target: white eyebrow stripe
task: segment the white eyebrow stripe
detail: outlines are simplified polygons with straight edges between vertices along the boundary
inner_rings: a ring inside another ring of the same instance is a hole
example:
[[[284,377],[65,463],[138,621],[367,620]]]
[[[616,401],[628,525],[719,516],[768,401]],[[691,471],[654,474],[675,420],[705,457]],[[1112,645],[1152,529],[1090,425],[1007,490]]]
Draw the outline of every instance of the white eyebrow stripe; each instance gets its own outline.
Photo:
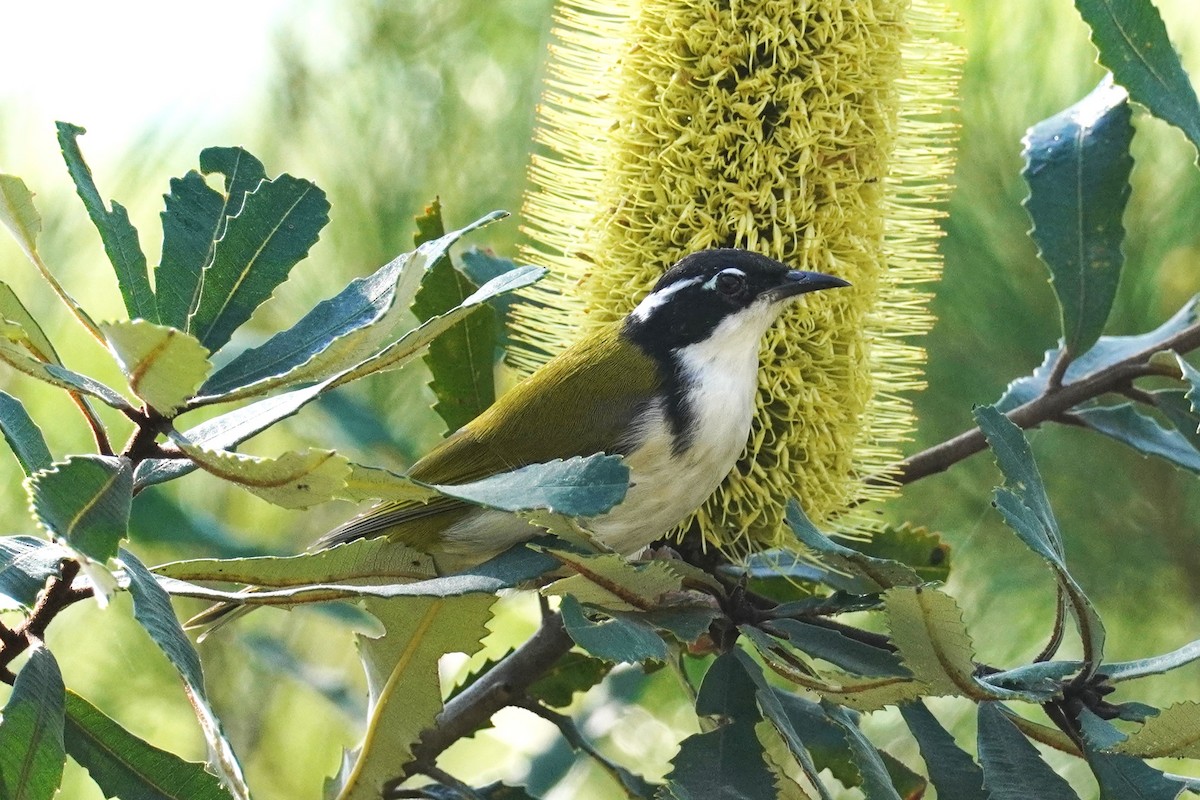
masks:
[[[735,274],[744,278],[746,277],[745,273],[739,268],[729,268],[723,269],[717,273],[704,284],[704,288],[709,289],[715,289],[717,280],[720,275],[727,273]]]
[[[631,313],[631,317],[640,322],[645,321],[654,310],[666,303],[669,298],[677,292],[701,282],[701,277],[695,277],[677,282],[663,289],[653,292],[645,297]]]

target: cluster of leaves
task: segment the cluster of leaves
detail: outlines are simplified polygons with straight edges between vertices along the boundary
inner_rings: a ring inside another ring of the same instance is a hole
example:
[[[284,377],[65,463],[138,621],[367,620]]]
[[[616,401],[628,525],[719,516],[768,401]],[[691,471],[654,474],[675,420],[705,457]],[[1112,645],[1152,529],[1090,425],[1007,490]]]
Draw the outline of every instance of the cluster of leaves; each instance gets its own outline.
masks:
[[[787,518],[808,558],[766,552],[742,565],[718,564],[660,549],[639,562],[598,551],[580,520],[609,510],[623,498],[629,475],[619,459],[602,455],[532,466],[467,485],[434,487],[315,448],[265,459],[234,452],[240,444],[346,382],[399,366],[425,351],[439,414],[453,429],[490,404],[504,305],[484,303],[533,282],[541,272],[473,251],[453,264],[448,249],[499,214],[446,234],[435,206],[418,223],[417,247],[314,307],[296,324],[214,366],[210,362],[306,254],[326,222],[328,207],[318,187],[287,175],[268,179],[261,163],[237,147],[204,150],[198,171],[172,181],[163,216],[163,253],[152,282],[135,231],[121,205],[105,206],[76,144],[82,129],[62,124],[58,133],[69,171],[113,265],[130,320],[98,324],[61,288],[37,250],[40,217],[22,180],[0,175],[0,218],[82,326],[107,348],[129,383],[124,393],[64,365],[41,328],[6,284],[0,284],[0,361],[69,393],[95,434],[97,452],[56,458],[34,419],[17,398],[0,393],[0,428],[24,470],[36,534],[0,538],[0,592],[20,606],[18,625],[0,625],[0,676],[14,685],[0,723],[0,798],[52,798],[68,755],[85,767],[107,797],[249,798],[237,757],[208,701],[200,659],[169,604],[173,594],[248,607],[356,599],[382,623],[384,636],[358,636],[370,695],[363,746],[348,754],[328,792],[338,797],[532,797],[522,786],[469,787],[436,767],[442,750],[486,724],[497,703],[524,707],[557,725],[568,743],[603,767],[628,798],[833,797],[822,771],[873,800],[920,797],[931,783],[943,798],[1075,798],[1074,790],[1040,758],[1033,741],[1086,759],[1106,797],[1171,798],[1200,782],[1156,770],[1146,758],[1199,758],[1200,714],[1194,700],[1159,708],[1111,697],[1125,683],[1200,660],[1200,641],[1140,661],[1108,663],[1103,620],[1068,566],[1060,532],[1022,428],[1052,420],[1083,425],[1193,471],[1200,471],[1200,372],[1182,358],[1200,344],[1195,300],[1154,331],[1136,336],[1102,336],[1119,281],[1132,135],[1130,97],[1200,144],[1200,107],[1150,2],[1077,2],[1113,80],[1067,111],[1031,128],[1027,141],[1028,213],[1062,308],[1063,340],[1034,374],[1013,382],[997,404],[976,410],[977,429],[899,465],[900,481],[914,480],[990,445],[1004,480],[993,499],[1006,524],[1055,577],[1060,612],[1046,648],[1027,664],[999,667],[978,663],[960,608],[940,587],[950,571],[948,547],[917,526],[885,530],[871,543],[841,542],[816,530],[794,503]],[[366,540],[289,558],[194,559],[148,569],[121,545],[140,491],[200,469],[285,507],[304,508],[333,498],[428,499],[439,494],[526,517],[551,533],[459,575],[438,575],[428,555],[386,541]],[[58,610],[84,598],[106,599],[114,591],[130,592],[134,617],[177,669],[210,748],[207,764],[191,764],[134,736],[66,686],[43,635]],[[621,662],[704,675],[693,693],[702,731],[684,740],[663,783],[652,783],[596,752],[569,714],[579,693],[593,689]],[[532,640],[477,672],[443,707],[436,666],[443,653],[478,649],[496,592],[539,580],[557,604]],[[888,705],[898,705],[928,768],[921,776],[866,739],[857,717]],[[977,759],[961,748],[922,702],[940,696],[964,697],[978,704]],[[91,405],[99,401],[123,413],[134,432],[120,453]],[[237,402],[240,406],[189,428],[177,424],[190,411]],[[1057,658],[1068,623],[1077,630],[1082,657]],[[1016,704],[1042,709],[1049,725],[1016,712]],[[422,773],[436,783],[412,788],[406,780]]]

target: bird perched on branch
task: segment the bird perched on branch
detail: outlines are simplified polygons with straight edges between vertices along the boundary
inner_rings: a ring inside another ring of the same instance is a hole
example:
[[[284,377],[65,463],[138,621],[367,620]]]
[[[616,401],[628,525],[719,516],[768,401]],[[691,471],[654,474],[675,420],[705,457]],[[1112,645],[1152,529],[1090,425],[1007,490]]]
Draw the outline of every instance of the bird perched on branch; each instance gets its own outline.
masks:
[[[672,267],[624,320],[594,332],[553,359],[414,464],[407,474],[426,484],[462,484],[535,463],[601,453],[622,455],[630,473],[630,487],[623,503],[584,523],[596,539],[618,552],[631,555],[666,533],[703,504],[734,466],[748,439],[755,401],[761,337],[790,301],[808,292],[849,285],[846,281],[827,274],[794,270],[763,255],[736,249],[713,249],[689,254]],[[431,554],[443,574],[475,565],[542,531],[519,517],[444,496],[427,502],[381,503],[325,535],[317,546],[329,546],[367,537],[385,536]]]

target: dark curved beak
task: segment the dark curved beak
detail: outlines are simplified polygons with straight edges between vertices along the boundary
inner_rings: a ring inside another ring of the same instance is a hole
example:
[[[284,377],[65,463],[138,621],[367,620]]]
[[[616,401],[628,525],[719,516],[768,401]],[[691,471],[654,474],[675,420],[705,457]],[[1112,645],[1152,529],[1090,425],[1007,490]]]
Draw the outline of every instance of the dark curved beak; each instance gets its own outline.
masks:
[[[849,282],[837,277],[824,273],[794,270],[789,270],[779,286],[771,289],[766,293],[772,301],[776,301],[797,296],[806,293],[826,289],[850,286]]]

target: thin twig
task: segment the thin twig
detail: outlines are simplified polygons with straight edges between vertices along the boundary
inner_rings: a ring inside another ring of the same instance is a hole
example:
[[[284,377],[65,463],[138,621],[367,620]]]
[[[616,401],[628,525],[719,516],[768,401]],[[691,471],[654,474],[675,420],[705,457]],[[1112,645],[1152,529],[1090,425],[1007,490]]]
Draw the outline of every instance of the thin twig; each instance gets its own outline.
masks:
[[[62,563],[61,575],[51,577],[29,616],[20,624],[6,633],[0,641],[0,681],[12,684],[16,677],[8,667],[14,659],[30,647],[34,640],[43,640],[49,624],[57,614],[67,607],[92,595],[92,589],[73,589],[72,584],[79,572],[79,562],[65,559]]]

